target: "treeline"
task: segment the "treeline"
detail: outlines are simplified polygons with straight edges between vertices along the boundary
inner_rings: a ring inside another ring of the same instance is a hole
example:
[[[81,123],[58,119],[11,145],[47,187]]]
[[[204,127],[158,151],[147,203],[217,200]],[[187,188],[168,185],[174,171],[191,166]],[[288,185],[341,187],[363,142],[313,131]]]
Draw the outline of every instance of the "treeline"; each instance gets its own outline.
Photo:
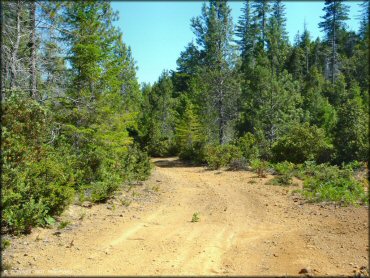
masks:
[[[326,34],[323,40],[313,37],[304,25],[304,32],[296,34],[293,45],[289,41],[286,29],[285,4],[282,1],[245,1],[241,15],[235,27],[230,14],[231,11],[226,1],[210,1],[203,5],[201,15],[190,20],[195,37],[178,58],[176,71],[164,72],[152,86],[144,86],[140,135],[142,146],[147,147],[150,154],[155,156],[178,155],[182,158],[208,164],[212,169],[226,166],[231,168],[246,168],[248,165],[258,169],[266,168],[266,163],[284,163],[276,167],[290,168],[289,163],[326,163],[346,168],[343,163],[366,162],[369,154],[369,136],[368,107],[369,104],[369,3],[367,0],[361,6],[362,13],[359,15],[361,28],[356,32],[347,30],[349,8],[341,1],[326,0],[319,28]],[[321,167],[315,169],[338,169],[331,173],[337,173],[324,180],[331,185],[330,190],[340,189],[342,196],[361,189],[357,185],[344,185],[345,178],[334,181],[333,176],[340,176],[336,171],[340,168]],[[315,185],[325,187],[321,179]]]
[[[135,64],[129,47],[123,42],[121,33],[112,23],[119,18],[107,1],[1,1],[2,21],[1,63],[2,131],[2,190],[1,203],[3,232],[29,232],[33,226],[44,226],[55,222],[53,216],[60,214],[68,203],[87,200],[98,202],[106,200],[123,183],[146,178],[150,172],[150,165],[147,154],[139,149],[137,142],[138,124],[142,95],[137,81]]]
[[[164,72],[154,86],[146,85],[143,89],[143,102],[140,132],[143,146],[147,146],[151,155],[167,155],[179,153],[182,158],[205,160],[204,151],[208,146],[246,145],[244,156],[248,159],[254,157],[272,161],[288,161],[299,163],[309,160],[339,164],[355,160],[366,161],[368,154],[368,96],[369,72],[368,68],[369,14],[369,2],[362,3],[361,28],[358,32],[348,31],[345,23],[348,19],[348,7],[340,1],[326,1],[321,22],[319,26],[325,33],[325,40],[313,39],[305,27],[302,34],[297,33],[293,46],[289,41],[286,26],[285,7],[283,1],[246,1],[238,24],[234,27],[230,13],[230,9],[226,1],[211,1],[203,6],[201,16],[192,19],[191,26],[195,35],[195,42],[190,42],[177,61],[178,67],[176,71]]]

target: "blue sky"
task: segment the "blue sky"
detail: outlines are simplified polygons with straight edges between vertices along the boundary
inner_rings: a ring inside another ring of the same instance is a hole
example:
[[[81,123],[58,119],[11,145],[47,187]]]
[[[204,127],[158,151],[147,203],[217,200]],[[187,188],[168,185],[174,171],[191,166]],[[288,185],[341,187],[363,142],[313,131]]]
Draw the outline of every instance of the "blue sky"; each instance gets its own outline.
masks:
[[[137,63],[138,69],[137,75],[140,82],[148,82],[152,83],[157,80],[163,69],[176,70],[176,61],[186,45],[195,38],[190,27],[190,21],[192,17],[200,15],[201,11],[202,1],[195,2],[185,1],[164,2],[156,1],[151,2],[145,1],[122,1],[118,2],[113,1],[112,6],[114,10],[118,10],[120,18],[115,24],[120,28],[123,33],[124,42],[132,48],[133,57]],[[286,7],[287,25],[287,29],[291,41],[293,41],[297,31],[303,31],[304,20],[306,21],[307,27],[313,38],[324,36],[318,28],[318,24],[321,20],[323,13],[324,1],[290,1],[285,3]],[[357,18],[360,12],[359,2],[346,2],[350,7],[350,19],[347,23],[349,29],[358,31],[359,25],[359,21]],[[232,15],[234,24],[237,22],[243,2],[232,1],[228,2],[232,10]]]

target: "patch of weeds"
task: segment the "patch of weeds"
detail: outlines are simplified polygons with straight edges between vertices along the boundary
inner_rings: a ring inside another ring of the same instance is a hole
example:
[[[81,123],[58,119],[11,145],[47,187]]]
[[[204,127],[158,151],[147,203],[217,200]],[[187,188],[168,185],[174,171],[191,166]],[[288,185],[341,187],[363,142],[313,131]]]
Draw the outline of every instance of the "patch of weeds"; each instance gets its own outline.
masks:
[[[58,226],[58,229],[63,229],[70,225],[72,223],[70,221],[66,220],[62,221],[61,221]]]
[[[307,175],[304,181],[303,195],[309,200],[313,202],[331,201],[346,205],[353,204],[363,204],[368,202],[368,198],[362,184],[354,178],[353,171],[347,168],[341,169],[339,167],[322,164],[316,166],[313,170],[311,167],[309,175]]]
[[[3,252],[6,248],[10,247],[11,243],[9,240],[5,239],[1,239],[1,249]]]
[[[127,207],[131,204],[131,200],[126,199],[124,198],[120,198],[119,200],[121,204],[122,205],[126,207]]]
[[[48,226],[54,226],[56,222],[56,221],[53,217],[49,216],[46,216],[44,219],[47,227]]]
[[[151,189],[156,192],[159,192],[160,188],[160,186],[158,185],[154,185],[154,187],[153,185]]]
[[[1,270],[0,268],[1,272],[7,271],[10,271],[12,269],[12,265],[11,263],[7,261],[3,261],[0,265],[1,265]]]
[[[199,212],[195,212],[192,216],[192,218],[191,222],[196,223],[194,222],[199,222],[200,221]]]
[[[135,191],[132,191],[132,197],[140,197],[141,195],[141,194]]]
[[[302,193],[302,190],[300,189],[295,189],[291,191],[291,195],[293,195]]]
[[[250,165],[252,169],[252,170],[256,172],[259,178],[264,178],[266,177],[266,173],[268,169],[268,163],[269,162],[258,159],[252,159]]]
[[[86,216],[86,212],[84,211],[82,212],[81,212],[78,219],[81,220],[83,220]]]
[[[273,167],[275,171],[278,176],[274,178],[271,182],[271,184],[276,185],[278,185],[287,186],[292,184],[292,179],[295,167],[294,164],[286,161],[284,162],[274,164]]]

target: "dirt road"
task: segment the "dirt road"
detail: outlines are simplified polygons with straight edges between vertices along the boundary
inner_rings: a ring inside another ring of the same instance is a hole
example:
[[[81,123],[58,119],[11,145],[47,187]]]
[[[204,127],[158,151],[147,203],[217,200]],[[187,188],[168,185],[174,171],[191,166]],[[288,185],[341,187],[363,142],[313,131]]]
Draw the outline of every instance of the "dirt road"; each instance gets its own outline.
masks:
[[[69,274],[82,275],[274,275],[297,275],[305,267],[311,275],[351,275],[368,266],[368,213],[365,207],[351,207],[343,208],[306,203],[291,192],[300,186],[280,187],[266,184],[271,177],[260,179],[250,172],[210,171],[202,167],[189,167],[174,159],[155,159],[156,169],[148,181],[127,192],[123,191],[109,203],[87,208],[73,205],[62,218],[71,222],[65,229],[34,229],[31,235],[13,240],[11,247],[4,252],[4,260],[10,269],[6,274],[19,275],[65,275]],[[199,222],[191,222],[192,216],[198,211]],[[129,199],[133,200],[128,207]]]

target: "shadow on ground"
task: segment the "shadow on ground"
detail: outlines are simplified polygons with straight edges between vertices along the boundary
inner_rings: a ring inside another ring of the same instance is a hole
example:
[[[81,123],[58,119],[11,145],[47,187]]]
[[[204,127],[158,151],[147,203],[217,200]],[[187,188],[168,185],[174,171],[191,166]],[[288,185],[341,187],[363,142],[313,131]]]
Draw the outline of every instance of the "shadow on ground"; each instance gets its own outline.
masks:
[[[178,159],[172,160],[174,159],[162,159],[154,162],[155,165],[162,168],[166,168],[183,167],[191,167],[198,166],[193,163],[185,161]]]

